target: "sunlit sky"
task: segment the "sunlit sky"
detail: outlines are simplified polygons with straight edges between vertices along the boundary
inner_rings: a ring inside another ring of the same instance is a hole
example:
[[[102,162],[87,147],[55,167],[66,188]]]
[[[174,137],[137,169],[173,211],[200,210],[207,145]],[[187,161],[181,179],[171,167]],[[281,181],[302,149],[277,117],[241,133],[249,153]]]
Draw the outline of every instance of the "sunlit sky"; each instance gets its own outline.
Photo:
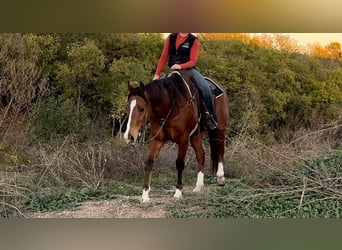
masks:
[[[317,42],[323,46],[328,44],[331,42],[338,42],[342,45],[342,33],[283,33],[281,34],[288,35],[297,42],[297,44],[301,46],[305,46],[309,44],[317,43]]]
[[[331,42],[339,42],[342,46],[342,33],[283,33],[281,34],[287,35],[291,36],[289,37],[295,40],[299,46],[306,46],[309,44],[319,43],[323,46],[327,45]],[[260,35],[263,33],[250,33],[250,35]],[[265,33],[268,35],[272,36],[272,33]],[[165,33],[163,34],[167,35],[170,33]]]

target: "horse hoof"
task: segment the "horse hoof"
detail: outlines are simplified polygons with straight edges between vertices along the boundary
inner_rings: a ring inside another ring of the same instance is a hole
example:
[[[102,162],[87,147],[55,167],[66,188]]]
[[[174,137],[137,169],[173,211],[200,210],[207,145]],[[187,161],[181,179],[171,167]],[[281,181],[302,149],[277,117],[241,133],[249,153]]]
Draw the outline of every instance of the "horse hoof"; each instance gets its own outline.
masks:
[[[225,184],[225,177],[223,176],[221,177],[217,177],[217,182],[218,186],[224,186]]]
[[[141,197],[141,203],[149,203],[150,201],[149,194],[150,190],[149,188],[147,189],[143,189],[143,193]]]
[[[203,186],[196,186],[194,190],[193,188],[193,192],[196,193],[202,192],[201,191]]]
[[[176,191],[173,197],[178,199],[181,198],[182,198],[182,191],[178,189],[176,189]]]
[[[141,198],[141,203],[143,204],[147,204],[151,203],[151,201],[148,197],[147,199]]]

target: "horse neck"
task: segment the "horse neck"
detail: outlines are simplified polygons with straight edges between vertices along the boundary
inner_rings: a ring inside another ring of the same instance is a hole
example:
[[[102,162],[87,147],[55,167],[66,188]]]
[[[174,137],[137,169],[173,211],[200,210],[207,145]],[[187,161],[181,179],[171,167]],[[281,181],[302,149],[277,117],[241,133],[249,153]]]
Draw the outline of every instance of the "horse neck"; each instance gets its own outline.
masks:
[[[165,119],[165,117],[169,115],[170,111],[171,111],[174,104],[170,99],[169,95],[168,95],[166,90],[164,90],[165,98],[160,102],[156,103],[154,99],[153,101],[153,96],[151,96],[151,94],[147,92],[146,95],[148,100],[148,104],[149,110],[152,112],[149,112],[148,118],[154,117],[156,119]]]

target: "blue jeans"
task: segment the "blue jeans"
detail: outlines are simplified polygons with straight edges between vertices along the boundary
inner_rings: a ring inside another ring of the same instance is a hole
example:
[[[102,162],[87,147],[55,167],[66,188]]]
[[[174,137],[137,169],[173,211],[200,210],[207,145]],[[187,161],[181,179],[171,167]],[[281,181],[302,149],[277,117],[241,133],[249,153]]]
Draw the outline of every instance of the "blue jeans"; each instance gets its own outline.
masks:
[[[213,98],[210,88],[209,84],[203,77],[195,68],[192,68],[188,70],[192,73],[192,78],[194,81],[194,82],[198,88],[202,96],[202,98],[209,112],[215,120],[217,123],[217,115],[215,110]]]

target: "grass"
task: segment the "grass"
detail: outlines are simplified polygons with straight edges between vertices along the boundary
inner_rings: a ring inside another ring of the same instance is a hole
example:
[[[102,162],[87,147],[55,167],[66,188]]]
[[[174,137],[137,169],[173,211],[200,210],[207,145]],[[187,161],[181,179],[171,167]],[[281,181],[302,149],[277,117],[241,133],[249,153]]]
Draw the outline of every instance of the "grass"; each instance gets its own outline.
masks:
[[[183,198],[180,202],[172,203],[166,206],[169,217],[180,218],[292,218],[340,218],[341,214],[341,196],[326,196],[326,190],[333,190],[331,186],[309,188],[309,184],[303,198],[303,184],[293,181],[291,185],[284,187],[262,187],[260,188],[246,184],[241,179],[230,179],[224,187],[219,187],[213,184],[213,177],[207,177],[204,182],[208,187],[206,191],[199,194],[195,194],[191,192],[186,192]],[[27,195],[24,204],[24,208],[25,212],[42,212],[68,210],[76,209],[83,201],[94,200],[103,200],[116,199],[122,196],[136,196],[141,195],[141,188],[136,182],[130,183],[111,181],[104,188],[94,189],[84,187],[77,189],[43,189],[38,192],[34,192]],[[175,176],[172,172],[154,176],[152,187],[152,196],[170,196],[170,189],[174,188]],[[196,179],[195,175],[185,175],[185,185],[193,187]],[[326,166],[323,162],[330,164],[330,161],[325,157],[320,161],[316,159],[312,161],[313,166],[321,165]],[[19,216],[19,213],[15,209],[7,208],[7,216]],[[336,193],[340,192],[340,182],[335,191]],[[336,157],[330,157],[334,162]]]
[[[289,184],[282,187],[259,187],[247,185],[240,180],[230,180],[224,187],[210,186],[208,192],[202,196],[191,196],[183,200],[179,203],[170,205],[168,209],[171,217],[182,218],[196,217],[205,218],[340,218],[342,214],[342,178],[341,174],[342,166],[342,154],[338,153],[315,158],[307,163],[300,169],[296,169],[303,175],[290,175],[299,177],[288,180]]]
[[[338,149],[316,157],[294,158],[291,152],[275,151],[265,147],[257,151],[258,147],[241,143],[235,146],[235,150],[226,150],[237,154],[229,155],[227,184],[223,187],[216,186],[216,177],[206,176],[205,181],[206,188],[203,193],[197,194],[185,190],[183,199],[178,202],[171,202],[165,206],[169,217],[182,218],[202,217],[201,218],[341,218],[342,184],[342,151]],[[140,196],[143,178],[145,147],[134,148],[111,143],[94,143],[85,145],[77,145],[66,140],[51,149],[39,147],[34,154],[27,154],[25,162],[9,156],[17,154],[9,147],[1,146],[0,153],[4,156],[0,165],[0,217],[19,217],[28,212],[39,212],[69,210],[77,209],[83,201],[117,199],[124,196]],[[166,146],[156,164],[153,174],[151,186],[151,197],[171,197],[175,188],[176,178],[174,145]],[[193,189],[196,182],[196,166],[193,154],[189,154],[183,180],[185,187]],[[29,155],[36,156],[36,161],[26,160],[35,158]],[[137,204],[138,199],[129,201]]]
[[[300,208],[301,194],[301,190],[293,188],[281,189],[257,189],[246,186],[239,182],[229,183],[224,187],[210,187],[209,192],[202,196],[194,196],[186,198],[178,204],[171,204],[168,208],[171,217],[182,218],[274,218],[340,218],[341,214],[341,200],[325,198],[321,196],[313,194],[307,194],[305,201]]]
[[[108,183],[105,188],[96,189],[86,188],[62,190],[49,190],[32,193],[29,195],[25,205],[27,212],[46,212],[51,211],[72,210],[78,207],[83,201],[96,200],[107,200],[116,199],[121,196],[131,196],[140,194],[140,190],[132,185],[127,184],[122,182],[113,181]]]

